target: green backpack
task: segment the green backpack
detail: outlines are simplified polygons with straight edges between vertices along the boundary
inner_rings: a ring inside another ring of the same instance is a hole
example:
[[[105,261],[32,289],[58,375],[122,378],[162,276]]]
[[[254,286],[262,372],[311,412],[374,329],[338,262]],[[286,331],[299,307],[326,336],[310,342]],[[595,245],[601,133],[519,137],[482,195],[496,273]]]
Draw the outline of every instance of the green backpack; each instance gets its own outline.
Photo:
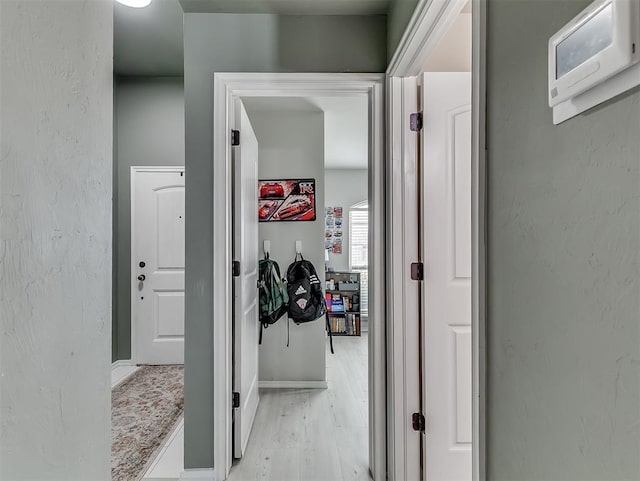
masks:
[[[265,258],[259,261],[259,307],[260,335],[259,342],[261,345],[262,339],[262,330],[277,322],[280,318],[288,312],[288,302],[289,300],[286,287],[281,277],[278,263],[269,259],[268,253]]]

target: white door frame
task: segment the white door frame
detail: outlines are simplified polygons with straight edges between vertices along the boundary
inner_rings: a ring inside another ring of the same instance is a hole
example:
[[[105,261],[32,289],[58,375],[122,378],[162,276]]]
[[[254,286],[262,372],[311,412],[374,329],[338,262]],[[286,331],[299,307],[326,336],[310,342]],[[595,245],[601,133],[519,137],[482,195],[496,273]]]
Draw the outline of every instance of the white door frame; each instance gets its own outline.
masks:
[[[415,412],[415,400],[403,394],[413,392],[419,376],[415,348],[408,340],[413,339],[418,312],[419,290],[409,276],[408,265],[417,260],[417,241],[407,243],[407,239],[417,239],[417,157],[415,136],[409,130],[409,114],[417,109],[416,77],[421,72],[426,60],[465,4],[467,0],[420,0],[387,70],[388,113],[387,117],[389,169],[387,183],[387,194],[389,201],[388,266],[390,277],[399,281],[389,286],[388,322],[389,356],[388,384],[389,388],[389,480],[406,480],[405,473],[416,457],[414,435],[410,425],[411,412]],[[473,480],[480,481],[486,480],[485,440],[486,362],[485,262],[486,258],[485,220],[486,198],[485,176],[486,68],[486,0],[472,0],[472,280],[472,315],[473,471]]]
[[[231,372],[232,367],[231,348],[232,297],[231,256],[232,237],[231,164],[230,130],[233,123],[233,98],[246,96],[269,97],[302,97],[362,95],[368,97],[369,113],[369,178],[371,237],[369,257],[376,260],[370,271],[370,289],[372,293],[370,307],[369,355],[370,439],[370,467],[377,480],[382,481],[386,478],[386,379],[385,266],[379,260],[385,256],[385,210],[384,117],[383,106],[384,74],[335,74],[321,73],[299,74],[255,73],[216,73],[214,77],[214,117],[213,194],[213,281],[215,291],[213,310],[214,388],[213,425],[214,435],[214,480],[225,480],[231,467]]]
[[[138,355],[136,329],[136,307],[135,298],[137,295],[137,283],[135,273],[138,268],[136,264],[136,259],[134,255],[135,241],[136,243],[134,226],[136,221],[135,206],[135,183],[136,173],[147,172],[185,172],[185,166],[132,166],[130,169],[130,228],[131,232],[130,245],[130,290],[131,294],[130,305],[130,332],[131,338],[130,343],[131,357],[130,362],[133,366],[138,364]]]

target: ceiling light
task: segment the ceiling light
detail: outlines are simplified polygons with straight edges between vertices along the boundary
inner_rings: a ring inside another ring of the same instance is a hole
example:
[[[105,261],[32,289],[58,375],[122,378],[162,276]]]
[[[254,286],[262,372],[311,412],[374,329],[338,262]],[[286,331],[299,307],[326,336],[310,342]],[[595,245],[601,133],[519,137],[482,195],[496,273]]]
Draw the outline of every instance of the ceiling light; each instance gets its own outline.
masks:
[[[142,8],[148,6],[151,2],[151,0],[115,0],[119,3],[129,7],[136,8]]]

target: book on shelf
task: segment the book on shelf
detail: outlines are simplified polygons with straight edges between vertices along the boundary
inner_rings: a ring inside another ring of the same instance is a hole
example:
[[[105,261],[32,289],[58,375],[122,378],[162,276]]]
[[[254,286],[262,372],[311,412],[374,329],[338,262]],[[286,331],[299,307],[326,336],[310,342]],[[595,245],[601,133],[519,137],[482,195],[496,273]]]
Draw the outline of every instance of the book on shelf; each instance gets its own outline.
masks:
[[[339,316],[335,316],[331,318],[331,327],[332,333],[338,334],[353,335],[360,335],[359,322],[360,317],[359,314],[349,313]]]
[[[344,298],[341,297],[340,294],[334,294],[332,295],[331,304],[331,312],[343,312],[346,310],[345,307]]]

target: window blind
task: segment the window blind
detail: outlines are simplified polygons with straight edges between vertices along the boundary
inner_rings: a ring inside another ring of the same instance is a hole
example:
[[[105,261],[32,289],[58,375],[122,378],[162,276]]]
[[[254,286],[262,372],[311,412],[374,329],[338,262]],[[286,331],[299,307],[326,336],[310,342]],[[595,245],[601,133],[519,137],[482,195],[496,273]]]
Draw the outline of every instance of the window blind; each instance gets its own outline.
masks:
[[[369,231],[368,226],[368,208],[355,206],[349,210],[349,252],[350,270],[361,274],[361,310],[363,315],[368,315],[368,235]]]

